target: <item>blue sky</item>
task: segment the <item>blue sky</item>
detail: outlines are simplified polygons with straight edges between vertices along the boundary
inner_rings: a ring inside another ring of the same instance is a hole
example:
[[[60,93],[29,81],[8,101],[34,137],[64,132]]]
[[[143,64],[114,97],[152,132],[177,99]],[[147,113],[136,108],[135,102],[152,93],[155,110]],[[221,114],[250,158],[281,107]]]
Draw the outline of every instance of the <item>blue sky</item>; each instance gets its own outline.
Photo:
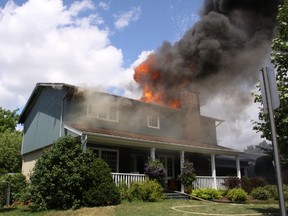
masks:
[[[80,86],[94,88],[101,91],[106,91],[132,98],[139,98],[141,93],[133,79],[133,68],[143,61],[151,52],[161,46],[165,40],[173,43],[181,38],[185,31],[192,27],[198,19],[203,0],[111,0],[107,1],[85,0],[78,1],[66,0],[12,0],[8,1],[0,0],[0,107],[7,109],[23,108],[37,82],[63,82]],[[259,135],[255,135],[250,122],[251,118],[256,115],[258,110],[255,105],[249,107],[239,119],[227,120],[218,130],[219,143],[226,146],[243,149],[246,145],[260,143]],[[210,107],[203,107],[203,114],[219,118],[225,118],[222,101],[215,100]]]

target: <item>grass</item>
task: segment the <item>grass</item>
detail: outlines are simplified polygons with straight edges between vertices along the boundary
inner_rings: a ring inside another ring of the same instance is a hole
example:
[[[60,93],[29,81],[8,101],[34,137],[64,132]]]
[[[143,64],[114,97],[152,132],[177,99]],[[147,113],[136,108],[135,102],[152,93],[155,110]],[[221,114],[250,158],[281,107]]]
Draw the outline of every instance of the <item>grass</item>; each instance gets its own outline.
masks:
[[[198,215],[194,213],[202,213],[202,215],[217,214],[228,214],[232,215],[243,214],[254,215],[252,214],[263,215],[279,215],[279,207],[277,202],[266,202],[254,204],[237,204],[217,203],[219,204],[193,200],[164,200],[162,201],[153,203],[135,202],[124,202],[120,205],[116,206],[88,208],[84,208],[74,211],[70,210],[64,211],[50,211],[32,212],[28,207],[24,206],[16,208],[8,208],[0,209],[0,215],[7,216],[26,216],[24,215],[40,216],[90,216],[94,215],[109,216],[157,216],[165,215],[170,216],[189,216]]]

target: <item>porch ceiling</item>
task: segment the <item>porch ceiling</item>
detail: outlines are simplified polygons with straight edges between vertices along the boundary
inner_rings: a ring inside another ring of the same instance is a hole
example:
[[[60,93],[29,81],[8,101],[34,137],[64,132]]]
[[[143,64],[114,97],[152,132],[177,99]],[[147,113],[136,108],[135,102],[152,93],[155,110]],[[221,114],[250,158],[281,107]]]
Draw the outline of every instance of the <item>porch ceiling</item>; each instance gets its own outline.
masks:
[[[109,144],[117,144],[123,146],[152,148],[170,150],[190,152],[201,153],[206,154],[225,155],[238,156],[241,152],[236,150],[217,145],[212,145],[204,143],[196,142],[180,139],[176,139],[157,136],[141,134],[132,133],[121,131],[93,128],[87,128],[79,125],[73,124],[65,124],[64,128],[77,134],[80,135],[86,134],[87,136],[88,142],[99,142]]]

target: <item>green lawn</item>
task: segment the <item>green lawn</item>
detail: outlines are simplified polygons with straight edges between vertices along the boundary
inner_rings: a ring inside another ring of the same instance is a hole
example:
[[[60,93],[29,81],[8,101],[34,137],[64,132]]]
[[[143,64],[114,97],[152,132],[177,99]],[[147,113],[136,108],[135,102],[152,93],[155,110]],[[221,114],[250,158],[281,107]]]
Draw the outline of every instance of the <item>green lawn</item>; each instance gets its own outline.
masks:
[[[228,204],[218,203],[218,204],[200,201],[190,200],[163,200],[163,201],[154,203],[134,202],[129,203],[125,202],[120,205],[115,206],[92,208],[84,208],[74,211],[70,210],[64,211],[51,211],[33,212],[26,207],[0,209],[0,215],[7,216],[23,216],[27,215],[38,216],[89,216],[95,215],[108,216],[156,216],[162,215],[173,216],[185,216],[202,215],[222,214],[231,215],[243,214],[250,215],[279,215],[279,208],[278,203],[272,202],[253,204]]]

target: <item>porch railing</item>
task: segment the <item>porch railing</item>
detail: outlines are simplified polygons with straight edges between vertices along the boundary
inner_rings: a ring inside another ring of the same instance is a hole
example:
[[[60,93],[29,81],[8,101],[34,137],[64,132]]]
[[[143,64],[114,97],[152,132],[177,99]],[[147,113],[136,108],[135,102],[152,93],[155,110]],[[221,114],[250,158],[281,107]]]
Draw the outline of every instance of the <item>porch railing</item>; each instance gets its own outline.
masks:
[[[193,185],[195,189],[202,188],[213,188],[213,177],[211,176],[199,176],[195,177],[197,178]],[[217,189],[222,189],[226,188],[221,184],[224,182],[225,176],[217,176],[216,179],[216,185]]]
[[[131,183],[134,182],[144,182],[146,178],[147,177],[143,174],[127,173],[112,173],[112,176],[114,181],[116,185],[125,184],[129,187],[130,187]],[[197,180],[193,183],[195,189],[202,188],[213,188],[213,177],[211,176],[197,176]],[[223,180],[227,177],[221,176],[217,176],[216,179],[216,185],[218,189],[224,188],[225,187],[221,184],[225,181]]]
[[[112,173],[113,181],[114,179],[115,184],[119,186],[121,184],[126,184],[129,188],[132,182],[136,182],[141,183],[139,182],[144,182],[146,178],[145,174],[141,174],[127,173]]]

